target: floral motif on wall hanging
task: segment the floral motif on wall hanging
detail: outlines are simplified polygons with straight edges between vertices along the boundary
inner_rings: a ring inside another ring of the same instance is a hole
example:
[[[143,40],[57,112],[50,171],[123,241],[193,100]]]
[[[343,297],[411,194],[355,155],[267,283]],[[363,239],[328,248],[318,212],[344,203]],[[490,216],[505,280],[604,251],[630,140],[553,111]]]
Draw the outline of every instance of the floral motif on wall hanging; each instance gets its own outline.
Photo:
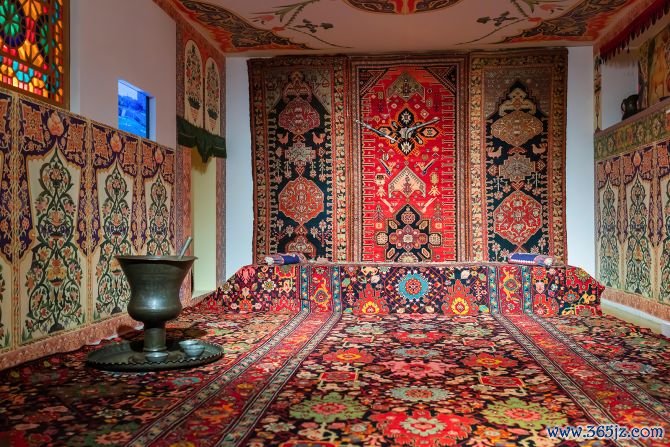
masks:
[[[204,113],[203,84],[203,66],[200,52],[194,41],[188,41],[185,46],[184,73],[184,110],[185,118],[192,124],[201,128],[204,128]]]

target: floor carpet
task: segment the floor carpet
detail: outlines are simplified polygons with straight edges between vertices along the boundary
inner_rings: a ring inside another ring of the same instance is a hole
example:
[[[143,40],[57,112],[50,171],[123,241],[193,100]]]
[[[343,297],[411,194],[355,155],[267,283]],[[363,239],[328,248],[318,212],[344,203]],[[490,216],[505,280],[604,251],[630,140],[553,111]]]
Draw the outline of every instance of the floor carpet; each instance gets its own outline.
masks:
[[[110,445],[203,446],[232,445],[300,447],[389,446],[439,447],[443,446],[668,445],[668,439],[626,440],[567,440],[548,437],[547,427],[602,425],[661,427],[670,431],[670,341],[612,318],[579,316],[543,318],[536,315],[485,314],[459,317],[431,314],[356,315],[344,311],[336,298],[329,312],[312,312],[307,304],[295,312],[222,313],[218,302],[208,301],[184,312],[169,328],[169,337],[198,337],[225,345],[227,354],[220,360],[202,368],[156,373],[105,373],[86,367],[83,360],[93,347],[49,357],[0,372],[0,445],[23,446],[48,445],[87,446]]]

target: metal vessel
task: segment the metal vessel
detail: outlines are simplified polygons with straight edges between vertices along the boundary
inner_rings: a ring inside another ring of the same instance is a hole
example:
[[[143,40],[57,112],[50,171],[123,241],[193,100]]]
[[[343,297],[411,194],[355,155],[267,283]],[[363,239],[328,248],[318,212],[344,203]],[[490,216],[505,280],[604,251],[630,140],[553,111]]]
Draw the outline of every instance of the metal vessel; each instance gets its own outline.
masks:
[[[127,308],[128,313],[133,319],[144,323],[144,343],[143,350],[148,352],[163,351],[167,349],[166,342],[165,323],[177,317],[183,308],[179,298],[179,290],[184,279],[190,270],[196,257],[190,256],[115,256],[127,278],[131,291],[131,296]]]
[[[182,310],[179,293],[183,281],[197,258],[192,256],[116,256],[130,286],[131,294],[127,309],[129,315],[134,319],[144,324],[144,339],[131,342],[126,341],[108,345],[90,353],[87,358],[88,364],[102,369],[120,371],[150,371],[197,366],[214,361],[223,355],[223,348],[213,343],[198,341],[205,347],[199,356],[191,356],[184,352],[175,339],[166,344],[166,322],[176,318]]]

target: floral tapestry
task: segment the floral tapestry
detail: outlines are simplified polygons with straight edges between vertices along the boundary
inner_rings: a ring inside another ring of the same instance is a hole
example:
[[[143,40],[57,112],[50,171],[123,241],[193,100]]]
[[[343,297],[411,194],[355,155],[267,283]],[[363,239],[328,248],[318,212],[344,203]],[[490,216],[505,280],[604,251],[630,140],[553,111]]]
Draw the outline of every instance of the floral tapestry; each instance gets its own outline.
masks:
[[[0,365],[15,363],[54,349],[71,349],[94,337],[113,333],[122,322],[131,322],[125,313],[130,291],[115,255],[122,254],[174,254],[175,220],[173,203],[175,199],[175,151],[138,138],[46,104],[0,91],[0,110],[5,119],[0,127],[0,172],[2,176],[2,198],[0,202],[0,329],[0,346],[8,349],[0,358]]]
[[[664,319],[670,319],[670,216],[670,128],[663,105],[658,103],[634,118],[632,122],[623,123],[596,135],[596,257],[597,277],[607,288],[605,296],[609,299],[641,310]]]

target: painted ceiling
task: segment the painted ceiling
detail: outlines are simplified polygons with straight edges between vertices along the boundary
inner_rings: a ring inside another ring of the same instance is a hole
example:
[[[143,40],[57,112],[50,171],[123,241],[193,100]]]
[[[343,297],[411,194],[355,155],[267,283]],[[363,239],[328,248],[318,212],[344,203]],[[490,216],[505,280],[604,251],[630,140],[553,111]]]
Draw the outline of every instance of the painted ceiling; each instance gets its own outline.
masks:
[[[610,31],[613,25],[628,17],[632,19],[649,0],[208,0],[169,0],[182,16],[227,54],[250,53],[254,55],[312,52],[335,53],[424,51],[509,48],[526,46],[589,45]]]

